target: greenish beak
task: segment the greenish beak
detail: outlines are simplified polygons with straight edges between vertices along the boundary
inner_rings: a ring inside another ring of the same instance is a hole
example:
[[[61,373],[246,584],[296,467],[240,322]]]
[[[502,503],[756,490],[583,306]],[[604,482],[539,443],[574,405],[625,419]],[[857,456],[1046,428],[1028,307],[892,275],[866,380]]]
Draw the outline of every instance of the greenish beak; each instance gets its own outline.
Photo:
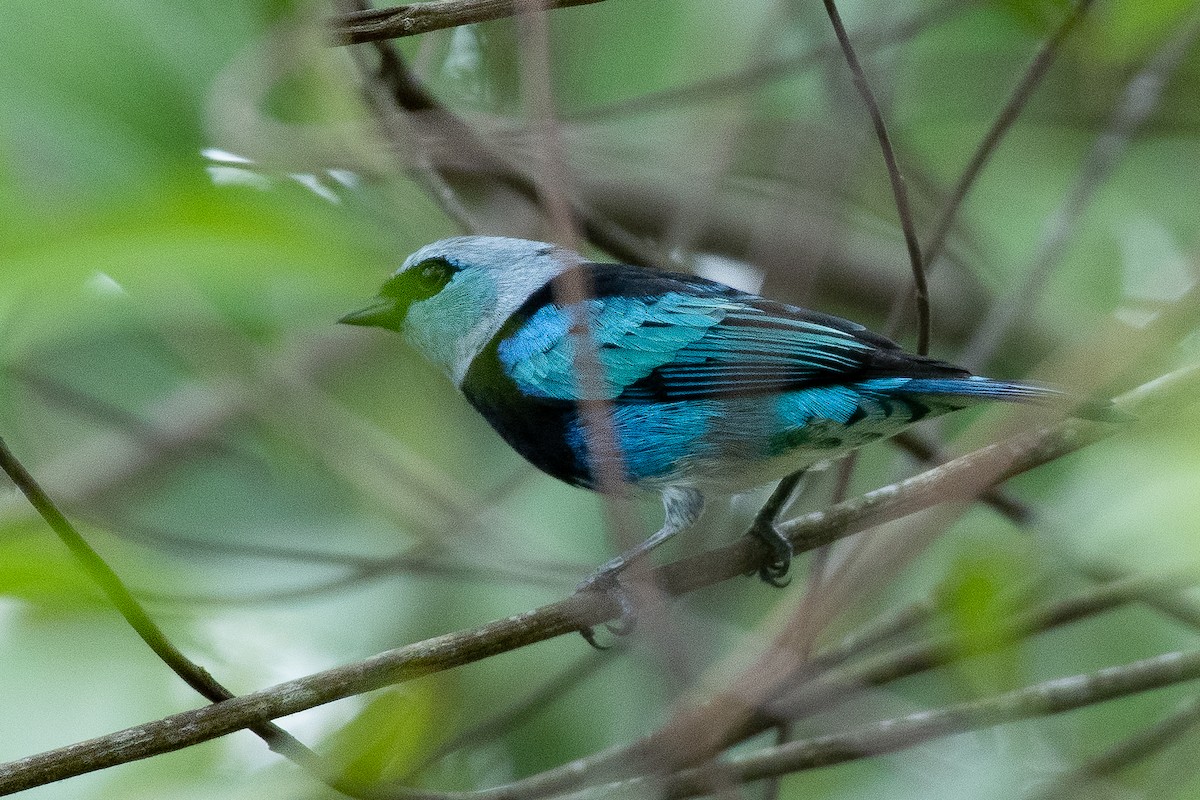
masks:
[[[361,326],[373,326],[397,330],[401,327],[405,314],[394,299],[378,298],[373,304],[362,309],[348,314],[339,319],[338,323]]]

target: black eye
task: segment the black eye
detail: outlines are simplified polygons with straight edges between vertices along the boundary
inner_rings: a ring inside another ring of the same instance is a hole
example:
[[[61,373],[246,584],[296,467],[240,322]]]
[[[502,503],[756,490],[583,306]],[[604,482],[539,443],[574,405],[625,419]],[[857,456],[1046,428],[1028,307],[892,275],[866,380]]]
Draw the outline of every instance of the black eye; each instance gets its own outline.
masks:
[[[419,270],[421,278],[424,282],[433,283],[439,283],[443,285],[448,282],[451,272],[451,266],[446,262],[439,259],[435,259],[420,263],[414,268]]]
[[[398,300],[405,306],[427,299],[436,295],[450,283],[458,269],[447,261],[439,258],[432,258],[421,262],[396,275],[387,282],[381,291],[381,295]]]

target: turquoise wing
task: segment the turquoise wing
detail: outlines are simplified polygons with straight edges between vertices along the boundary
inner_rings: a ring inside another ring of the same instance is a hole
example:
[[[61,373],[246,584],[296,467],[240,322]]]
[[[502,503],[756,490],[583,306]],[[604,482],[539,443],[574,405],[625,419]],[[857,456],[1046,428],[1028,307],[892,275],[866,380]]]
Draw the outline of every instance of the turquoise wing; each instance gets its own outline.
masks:
[[[550,301],[525,311],[498,343],[496,353],[504,371],[525,396],[564,401],[583,400],[585,383],[591,398],[636,403],[754,395],[855,381],[867,376],[874,352],[897,346],[851,322],[770,301],[697,278],[646,279],[642,272],[627,267],[622,281],[597,281],[610,292],[566,308]],[[581,382],[576,376],[584,320],[602,373],[598,380]]]

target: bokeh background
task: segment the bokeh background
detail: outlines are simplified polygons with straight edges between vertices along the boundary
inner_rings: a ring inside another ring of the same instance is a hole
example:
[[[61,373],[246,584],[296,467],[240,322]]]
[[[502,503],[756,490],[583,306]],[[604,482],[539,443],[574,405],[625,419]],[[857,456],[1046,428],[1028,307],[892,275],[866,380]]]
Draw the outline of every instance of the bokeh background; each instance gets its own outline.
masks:
[[[363,303],[409,251],[460,230],[412,176],[419,161],[362,100],[360,66],[323,32],[332,6],[249,0],[7,2],[0,14],[0,432],[186,652],[239,693],[556,600],[611,552],[598,499],[538,474],[512,454],[437,373],[385,332],[339,329],[334,320]],[[602,213],[651,238],[669,263],[885,328],[909,269],[877,145],[819,2],[605,2],[550,15],[551,80],[573,185]],[[1097,0],[977,184],[932,274],[933,353],[1006,378],[1035,374],[1091,393],[1126,388],[1195,358],[1195,316],[1177,310],[1199,274],[1200,68],[1194,1]],[[284,726],[353,773],[459,790],[494,785],[648,732],[688,684],[718,687],[731,654],[752,652],[765,624],[800,595],[801,579],[782,593],[746,579],[701,592],[677,607],[691,645],[684,674],[665,675],[651,647],[598,656],[572,637],[284,720]],[[1196,566],[1200,429],[1187,415],[1137,429],[1012,483],[1033,518],[1024,528],[983,507],[970,511],[892,583],[863,592],[828,632],[829,641],[897,603],[932,597],[942,624],[972,637],[1031,601],[1087,585],[1086,571],[1159,572]],[[0,760],[10,760],[194,707],[201,702],[136,639],[16,492],[0,488]],[[843,12],[891,126],[922,235],[1031,58],[1071,6],[1055,0],[907,2],[844,2]],[[1190,695],[1179,687],[1054,719],[970,735],[784,780],[782,797],[1014,797],[1170,710]],[[859,721],[1195,645],[1197,628],[1139,605],[895,686],[797,733],[825,732]],[[504,20],[433,33],[398,43],[431,90],[499,147],[534,152],[520,24]],[[244,732],[187,750],[30,791],[30,798],[333,797]],[[1198,797],[1193,737],[1105,787],[1110,797]],[[566,674],[574,676],[505,732],[441,754],[456,734]],[[702,528],[674,543],[674,552],[737,536],[762,495],[716,504]],[[863,453],[849,491],[864,491],[918,470],[910,458],[882,444]],[[978,442],[1005,417],[991,409],[931,429],[948,441]],[[1133,331],[1171,307],[1181,318],[1124,364]],[[820,478],[799,506],[827,504],[833,481]],[[506,230],[507,208],[482,207],[491,230]],[[653,498],[638,507],[648,533],[660,514]],[[525,232],[526,214],[513,209],[510,232]],[[896,334],[913,345],[911,312]]]

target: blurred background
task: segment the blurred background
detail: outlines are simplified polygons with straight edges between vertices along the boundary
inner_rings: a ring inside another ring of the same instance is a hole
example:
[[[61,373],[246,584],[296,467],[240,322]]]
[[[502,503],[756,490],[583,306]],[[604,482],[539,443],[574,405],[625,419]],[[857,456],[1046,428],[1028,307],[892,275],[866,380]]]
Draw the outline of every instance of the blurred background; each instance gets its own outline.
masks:
[[[6,2],[0,25],[0,433],[186,652],[240,693],[557,600],[612,552],[598,498],[542,476],[515,456],[436,372],[385,332],[339,329],[334,320],[361,305],[409,252],[472,221],[482,231],[545,235],[522,199],[479,178],[447,180],[449,205],[427,166],[465,155],[380,103],[371,46],[331,47],[328,5],[260,0]],[[523,164],[547,152],[536,82],[549,83],[570,196],[642,244],[647,259],[858,320],[914,346],[913,312],[896,313],[911,276],[877,142],[819,2],[606,2],[549,14],[549,67],[538,74],[527,29],[510,19],[438,31],[395,43],[428,90],[490,146]],[[1118,392],[1195,359],[1200,110],[1199,6],[1187,0],[1097,0],[1063,43],[1056,61],[971,192],[930,272],[934,354],[1000,378],[1034,376],[1092,393]],[[804,592],[805,563],[782,592],[746,578],[680,600],[673,615],[689,646],[672,673],[636,634],[615,653],[596,654],[572,636],[281,721],[351,775],[454,790],[489,787],[637,737],[660,723],[682,691],[712,691]],[[1087,587],[1097,574],[1160,573],[1196,567],[1200,428],[1186,416],[1143,426],[1010,483],[1023,524],[980,504],[884,585],[856,587],[822,636],[831,642],[887,609],[920,599],[938,609],[932,626],[974,638],[1027,605]],[[202,704],[127,628],[17,492],[0,488],[0,760],[13,760]],[[845,2],[841,11],[888,120],[924,242],[963,169],[1038,51],[1074,5],[1056,0]],[[780,797],[1015,798],[1172,710],[1189,696],[1186,686],[785,779]],[[1198,625],[1134,603],[1113,613],[869,693],[851,708],[802,723],[798,736],[1196,645]],[[336,797],[245,733],[31,791],[29,798]],[[1106,782],[1094,797],[1200,797],[1194,736]],[[672,544],[672,554],[734,539],[763,500],[763,494],[714,503],[703,525]],[[924,429],[960,451],[1038,417],[991,408]],[[863,451],[846,490],[853,495],[919,471],[913,457],[881,444]],[[492,734],[458,735],[532,696],[528,710]],[[797,509],[829,504],[838,470],[812,480]],[[653,497],[638,507],[648,534],[661,514]]]

